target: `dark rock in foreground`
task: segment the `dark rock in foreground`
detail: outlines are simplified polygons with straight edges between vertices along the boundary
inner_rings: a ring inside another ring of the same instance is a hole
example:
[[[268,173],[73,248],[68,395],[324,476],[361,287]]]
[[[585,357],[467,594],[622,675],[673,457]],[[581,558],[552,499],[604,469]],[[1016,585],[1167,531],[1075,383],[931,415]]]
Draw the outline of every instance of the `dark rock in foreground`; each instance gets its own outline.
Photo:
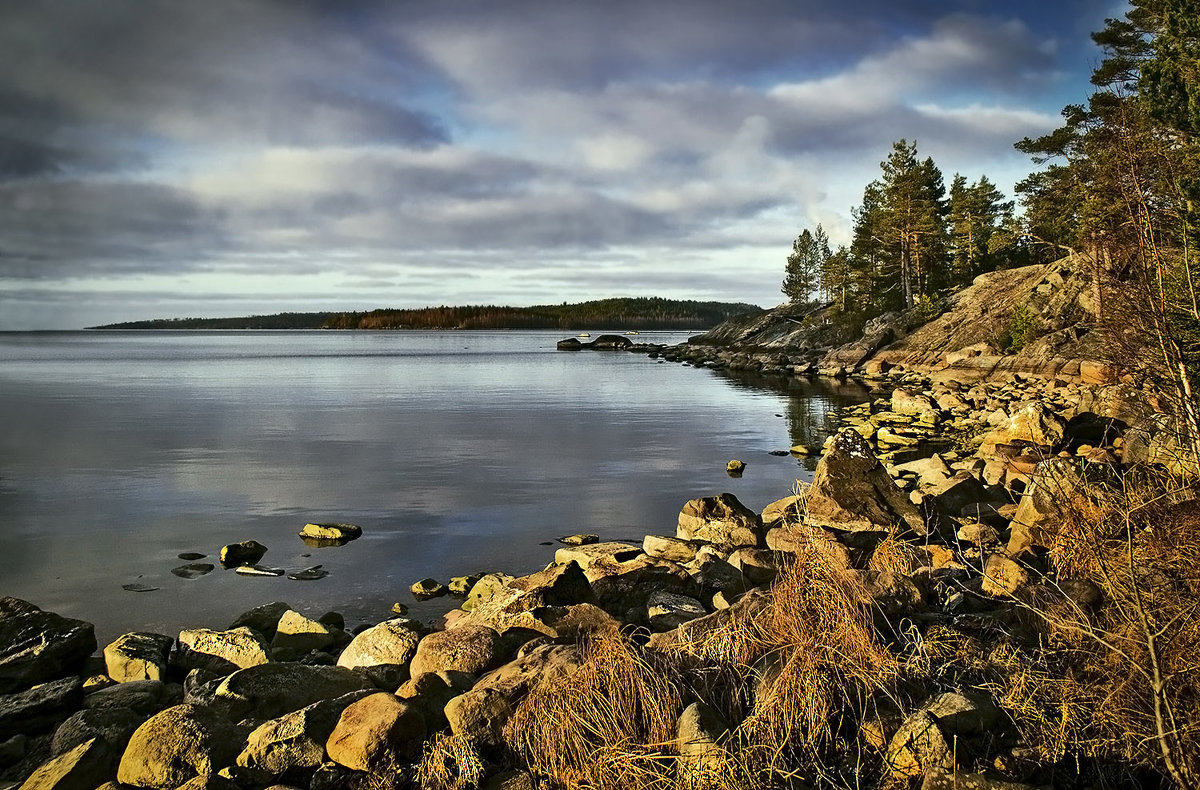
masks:
[[[29,602],[9,597],[0,599],[0,694],[8,694],[26,689],[36,684],[80,672],[84,662],[97,648],[93,624],[44,611]]]

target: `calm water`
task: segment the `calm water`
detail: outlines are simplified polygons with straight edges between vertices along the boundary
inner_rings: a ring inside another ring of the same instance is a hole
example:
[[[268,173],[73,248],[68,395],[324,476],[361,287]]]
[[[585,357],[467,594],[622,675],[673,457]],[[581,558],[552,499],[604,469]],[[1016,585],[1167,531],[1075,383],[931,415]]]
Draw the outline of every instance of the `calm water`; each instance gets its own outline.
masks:
[[[566,533],[593,532],[605,539],[638,539],[646,533],[674,534],[676,514],[687,499],[730,491],[755,510],[788,493],[796,479],[812,477],[804,462],[768,452],[823,440],[824,414],[839,403],[863,400],[863,390],[832,391],[810,385],[772,388],[634,354],[554,351],[562,332],[115,332],[0,334],[0,535],[0,591],[97,624],[101,644],[127,629],[176,631],[181,627],[222,627],[247,607],[279,599],[314,617],[332,608],[353,623],[384,618],[395,600],[409,604],[415,616],[430,619],[456,604],[450,598],[415,604],[407,590],[413,580],[487,570],[528,573],[552,561],[554,547],[539,545]],[[321,563],[331,575],[319,581],[243,577],[220,569],[190,581],[171,574],[181,552],[202,552],[213,563],[222,544],[252,538],[270,547],[262,564],[294,570]],[[310,548],[295,535],[307,521],[349,521],[363,526],[364,537],[340,548]],[[736,456],[749,464],[741,480],[726,476],[724,463]],[[679,343],[685,335],[644,333],[641,340]],[[136,594],[122,588],[132,582],[160,589]]]

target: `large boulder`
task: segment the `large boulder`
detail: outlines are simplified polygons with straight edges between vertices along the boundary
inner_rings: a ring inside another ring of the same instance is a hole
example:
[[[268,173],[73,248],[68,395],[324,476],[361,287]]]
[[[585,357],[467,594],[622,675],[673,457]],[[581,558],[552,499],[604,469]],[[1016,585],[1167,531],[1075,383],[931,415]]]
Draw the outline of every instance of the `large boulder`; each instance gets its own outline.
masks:
[[[267,721],[251,732],[242,751],[237,758],[237,765],[263,772],[277,778],[286,774],[316,769],[325,762],[326,744],[344,710],[350,705],[374,692],[364,690],[317,702],[301,709]]]
[[[698,540],[723,546],[763,546],[764,529],[760,516],[745,506],[732,493],[722,493],[717,496],[694,499],[686,503],[679,514],[676,537],[683,540]]]
[[[26,689],[43,682],[79,673],[85,661],[97,648],[93,624],[68,618],[42,610],[33,604],[17,598],[0,598],[0,694],[8,694]]]
[[[554,560],[556,565],[564,565],[574,561],[584,572],[595,563],[601,561],[610,561],[621,562],[636,558],[641,552],[637,546],[632,546],[624,543],[606,542],[572,546],[568,545],[556,550]]]
[[[253,666],[265,664],[269,661],[269,646],[261,634],[244,626],[225,631],[216,631],[209,629],[194,629],[181,631],[178,640],[177,662],[185,669],[204,669],[220,674],[226,674]]]
[[[477,675],[498,665],[504,658],[505,644],[499,632],[488,626],[467,623],[447,630],[431,633],[420,641],[410,665],[410,676],[417,677],[427,672],[458,671]]]
[[[426,732],[425,721],[416,707],[390,693],[380,692],[356,701],[344,709],[326,743],[326,749],[331,760],[350,769],[360,771],[380,771],[397,767],[411,761],[420,755]]]
[[[233,763],[240,749],[242,735],[233,724],[214,710],[184,703],[167,709],[150,718],[133,733],[120,761],[116,778],[121,784],[160,790],[176,788],[198,776],[210,775]]]
[[[162,680],[166,678],[169,654],[174,641],[172,637],[161,634],[146,632],[134,632],[124,634],[105,647],[103,652],[108,676],[118,682],[142,680]]]
[[[373,688],[371,682],[363,675],[343,667],[327,666],[314,666],[292,663],[271,663],[252,667],[235,672],[223,680],[215,691],[214,705],[225,709],[233,720],[249,718],[262,720],[276,718],[324,699],[342,696],[356,691]]]
[[[1025,443],[1049,450],[1054,448],[1064,441],[1066,422],[1048,406],[1040,402],[1033,401],[1024,404],[1009,414],[1008,419],[983,437],[979,453],[984,458],[995,454],[997,445]]]
[[[554,565],[542,571],[510,580],[505,587],[517,593],[516,599],[505,606],[505,610],[511,612],[525,611],[540,606],[550,606],[569,605],[593,601],[593,592],[588,578],[578,563],[572,561],[559,565]]]
[[[676,744],[678,752],[677,777],[682,785],[689,788],[716,788],[724,786],[730,775],[730,755],[725,746],[730,739],[730,726],[716,710],[702,702],[695,702],[684,709],[677,723],[677,737]]]
[[[293,610],[289,610],[283,614],[277,624],[276,631],[271,643],[273,649],[302,654],[312,650],[323,650],[337,643],[340,637],[340,631],[321,622],[307,617]]]
[[[32,734],[53,728],[65,719],[78,708],[83,698],[82,681],[76,676],[40,684],[15,694],[0,695],[0,740],[16,734]]]
[[[88,693],[84,700],[84,707],[88,709],[101,710],[123,709],[137,712],[147,717],[178,701],[173,699],[177,686],[171,687],[159,680],[136,680],[117,684]]]
[[[596,604],[620,618],[630,610],[644,608],[649,595],[657,591],[693,596],[699,593],[698,585],[687,569],[674,562],[642,556],[635,560],[623,563],[598,563],[589,570]]]
[[[115,708],[113,709],[85,709],[75,713],[59,725],[54,734],[51,744],[51,754],[57,756],[73,750],[80,745],[99,738],[108,745],[115,757],[123,752],[132,734],[148,717],[132,710]]]
[[[828,451],[819,462],[806,498],[805,522],[810,525],[830,528],[842,532],[888,532],[894,529],[924,535],[927,531],[920,511],[896,485],[873,453],[868,443],[855,430],[846,429],[835,436]]]
[[[232,630],[243,627],[248,627],[261,634],[268,639],[274,636],[278,623],[285,613],[293,609],[287,602],[276,601],[261,605],[245,612],[240,615],[232,622],[227,630]]]
[[[1087,463],[1083,459],[1072,457],[1055,457],[1037,465],[1013,517],[1007,551],[1012,557],[1024,554],[1036,548],[1051,548],[1063,522],[1069,519],[1088,518],[1088,514],[1093,513],[1106,492],[1115,488],[1118,484],[1111,469],[1105,465]]]
[[[37,768],[21,786],[19,790],[93,790],[114,777],[114,756],[111,746],[100,738],[94,738],[52,758]]]
[[[941,694],[933,698],[906,720],[891,740],[886,751],[885,764],[888,771],[893,777],[916,777],[934,770],[957,770],[956,755],[961,758],[967,753],[966,742],[960,744],[958,740],[988,734],[1004,720],[1003,712],[985,695],[968,696],[952,692]]]
[[[340,654],[337,665],[349,669],[356,669],[365,673],[381,687],[395,688],[408,676],[410,663],[426,628],[416,621],[396,617],[360,632]]]

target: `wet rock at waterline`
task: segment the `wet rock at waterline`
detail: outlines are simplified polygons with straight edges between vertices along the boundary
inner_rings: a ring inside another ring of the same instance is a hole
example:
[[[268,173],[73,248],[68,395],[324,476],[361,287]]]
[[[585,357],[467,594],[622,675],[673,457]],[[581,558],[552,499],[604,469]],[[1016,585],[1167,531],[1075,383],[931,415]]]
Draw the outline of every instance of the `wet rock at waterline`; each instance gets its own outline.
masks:
[[[332,546],[341,545],[352,540],[356,539],[362,535],[362,528],[356,525],[347,523],[307,523],[298,534],[304,540],[307,545],[322,546]]]
[[[599,543],[599,536],[591,534],[575,534],[557,538],[559,542],[568,546],[579,546]]]
[[[289,580],[309,581],[322,579],[329,575],[328,571],[323,569],[323,565],[317,565],[298,571],[286,573]]]
[[[203,559],[208,555],[197,552],[182,552],[177,555],[177,558],[183,560],[190,562]]]
[[[245,576],[260,577],[275,577],[284,576],[285,570],[278,568],[271,568],[259,565],[250,565],[248,564],[239,566],[234,569],[237,574]]]
[[[199,578],[211,572],[216,568],[212,563],[193,563],[181,566],[172,569],[171,573],[176,576],[186,579],[194,579]]]
[[[160,589],[159,587],[137,582],[132,583],[123,584],[121,589],[131,592],[140,593],[156,591]]]
[[[735,459],[729,461],[726,466],[726,471],[729,476],[734,477],[741,477],[745,469],[745,463],[739,460]]]
[[[227,567],[243,565],[252,565],[260,561],[268,550],[266,546],[254,540],[247,540],[224,546],[220,549],[219,559],[221,563]]]

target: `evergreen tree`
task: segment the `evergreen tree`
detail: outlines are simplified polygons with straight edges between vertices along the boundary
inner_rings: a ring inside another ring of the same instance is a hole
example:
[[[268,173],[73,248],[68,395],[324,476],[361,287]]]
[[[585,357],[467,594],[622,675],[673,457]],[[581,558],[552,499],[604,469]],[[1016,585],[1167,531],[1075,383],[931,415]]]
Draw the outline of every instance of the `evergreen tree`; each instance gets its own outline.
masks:
[[[948,216],[951,244],[949,281],[955,285],[966,285],[979,273],[997,268],[999,260],[993,241],[998,239],[997,235],[1009,220],[1013,206],[984,175],[973,185],[968,185],[965,176],[956,173],[949,193]]]
[[[788,256],[785,272],[785,276],[781,289],[791,302],[808,302],[821,283],[821,276],[830,255],[828,240],[822,227],[819,223],[814,233],[805,228],[793,243],[793,252]]]

